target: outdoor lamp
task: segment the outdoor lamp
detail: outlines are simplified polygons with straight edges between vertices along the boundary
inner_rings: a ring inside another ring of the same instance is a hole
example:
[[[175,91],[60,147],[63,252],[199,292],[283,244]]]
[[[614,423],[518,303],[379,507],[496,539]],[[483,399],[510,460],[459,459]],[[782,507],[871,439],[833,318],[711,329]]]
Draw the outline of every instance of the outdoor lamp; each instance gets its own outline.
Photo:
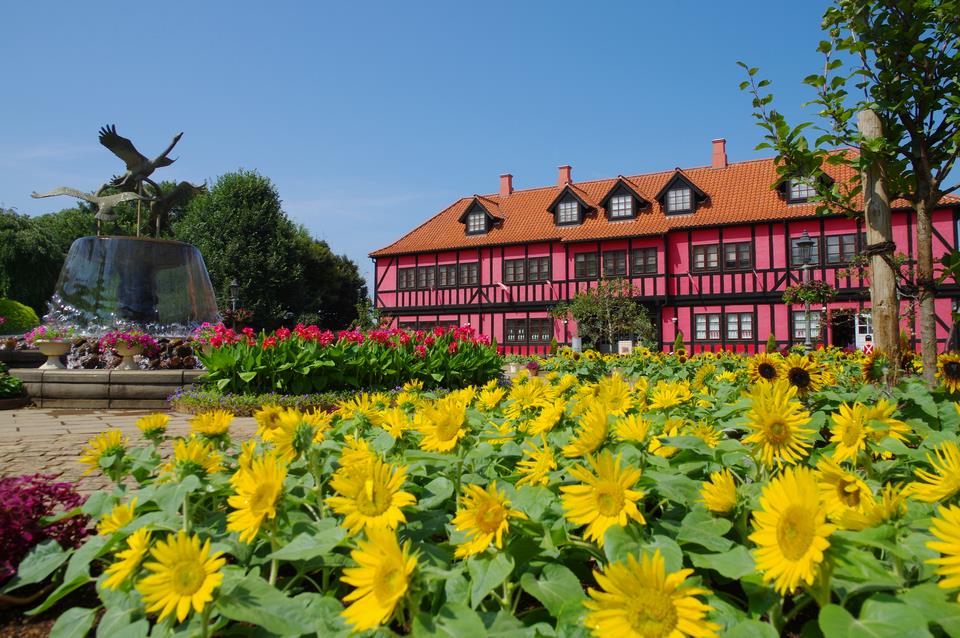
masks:
[[[238,299],[238,295],[240,287],[240,285],[236,278],[233,278],[229,285],[230,297],[231,309],[234,313],[236,310],[236,303]]]
[[[807,230],[803,230],[801,239],[796,242],[799,249],[801,261],[803,265],[809,264],[813,245],[815,242],[809,235]]]
[[[814,240],[809,235],[807,230],[803,230],[801,239],[797,241],[797,245],[800,251],[801,263],[802,261],[803,283],[809,282],[810,276],[809,268],[810,264],[811,250],[814,244]],[[808,300],[804,302],[804,345],[807,352],[812,351],[811,330],[810,304]]]

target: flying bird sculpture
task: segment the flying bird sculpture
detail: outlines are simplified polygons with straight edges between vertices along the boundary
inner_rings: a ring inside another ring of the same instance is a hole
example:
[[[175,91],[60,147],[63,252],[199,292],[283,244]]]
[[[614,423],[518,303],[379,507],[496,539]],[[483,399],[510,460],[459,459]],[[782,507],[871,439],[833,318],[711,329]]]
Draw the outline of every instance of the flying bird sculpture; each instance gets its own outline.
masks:
[[[108,195],[102,195],[91,193],[86,193],[79,190],[67,187],[60,187],[46,193],[40,194],[36,192],[31,193],[32,198],[43,198],[66,195],[89,202],[97,207],[96,219],[102,221],[113,221],[117,216],[112,213],[112,209],[121,202],[147,199],[140,194],[133,192],[124,192]]]
[[[155,226],[157,235],[159,238],[161,228],[166,225],[169,213],[173,208],[184,205],[193,197],[206,191],[206,184],[197,186],[186,181],[182,181],[172,189],[158,198],[150,200],[149,204],[151,221]]]
[[[129,139],[121,136],[117,133],[115,125],[101,127],[99,134],[99,142],[112,152],[125,163],[127,169],[125,173],[112,179],[98,190],[98,195],[111,186],[122,191],[141,192],[142,182],[148,182],[159,194],[159,188],[149,177],[157,168],[168,166],[174,163],[175,159],[170,159],[168,155],[179,141],[183,133],[178,133],[166,149],[152,161],[139,152]]]

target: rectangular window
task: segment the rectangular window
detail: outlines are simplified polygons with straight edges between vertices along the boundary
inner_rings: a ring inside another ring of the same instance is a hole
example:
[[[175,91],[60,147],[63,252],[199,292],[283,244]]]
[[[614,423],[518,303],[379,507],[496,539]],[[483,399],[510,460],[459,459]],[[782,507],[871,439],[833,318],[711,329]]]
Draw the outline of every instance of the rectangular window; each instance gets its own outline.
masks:
[[[531,318],[529,321],[529,341],[532,343],[549,343],[553,337],[553,329],[554,323],[551,318]]]
[[[657,249],[653,247],[636,249],[632,253],[631,275],[654,274],[657,272]]]
[[[856,254],[857,249],[856,244],[857,237],[856,234],[847,234],[843,235],[831,235],[825,237],[826,251],[826,264],[844,264],[849,262]]]
[[[677,187],[672,189],[667,192],[666,207],[666,211],[669,213],[687,212],[692,210],[692,192],[690,187]]]
[[[507,283],[522,283],[525,279],[525,259],[512,259],[504,261],[504,281]]]
[[[633,198],[628,195],[613,196],[609,201],[609,218],[614,219],[629,218],[633,216]]]
[[[746,269],[752,268],[752,242],[724,243],[724,267],[729,270]]]
[[[720,327],[721,323],[721,313],[710,313],[708,314],[696,314],[694,323],[695,327],[695,339],[698,341],[719,341],[721,337]]]
[[[796,266],[801,266],[804,264],[799,243],[803,237],[793,237],[791,240],[791,265]],[[820,265],[820,251],[819,253],[820,240],[819,236],[811,237],[813,243],[810,249],[809,265]]]
[[[471,234],[476,234],[485,233],[487,230],[487,215],[481,211],[474,211],[469,214],[467,220],[467,232]]]
[[[603,253],[603,273],[604,277],[612,277],[625,276],[627,272],[626,250],[618,250],[616,251],[607,251]]]
[[[753,317],[752,313],[730,313],[726,315],[727,323],[727,340],[753,340]]]
[[[801,310],[793,312],[793,336],[795,341],[802,341],[806,339],[806,315],[805,311]],[[820,313],[816,311],[811,311],[810,316],[811,340],[815,341],[819,339],[821,330],[820,321]]]
[[[711,271],[718,270],[719,266],[719,244],[711,244],[709,245],[702,245],[694,246],[692,250],[693,262],[692,266],[694,271]]]
[[[534,257],[527,260],[527,281],[531,282],[546,281],[550,279],[550,257]]]
[[[438,266],[439,287],[453,287],[457,285],[457,267],[454,263],[449,265],[442,265]]]
[[[435,288],[436,282],[436,267],[432,266],[427,267],[417,267],[417,287],[423,289]]]
[[[527,339],[526,336],[526,319],[504,319],[505,342],[508,344],[525,343]]]
[[[578,202],[574,200],[568,200],[559,203],[557,210],[557,224],[566,224],[577,223],[579,219]]]
[[[479,281],[479,266],[478,262],[460,263],[460,286],[469,286],[478,285]]]
[[[575,278],[597,278],[597,254],[592,252],[588,253],[577,253],[575,256]]]
[[[416,287],[416,268],[400,268],[398,271],[398,276],[397,287],[399,290],[412,289]]]
[[[794,178],[790,180],[788,187],[788,202],[804,202],[815,196],[816,192],[811,180],[807,179]]]

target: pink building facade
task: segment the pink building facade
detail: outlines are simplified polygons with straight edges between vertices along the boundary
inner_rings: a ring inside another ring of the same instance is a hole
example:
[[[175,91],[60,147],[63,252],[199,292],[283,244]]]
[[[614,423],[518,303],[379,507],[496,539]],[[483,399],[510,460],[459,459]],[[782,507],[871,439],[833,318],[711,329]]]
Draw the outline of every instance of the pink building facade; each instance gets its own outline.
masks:
[[[495,339],[505,353],[546,353],[552,340],[568,345],[577,334],[575,322],[552,319],[549,308],[608,277],[620,277],[634,286],[636,302],[648,308],[655,325],[654,348],[666,348],[682,330],[686,346],[694,352],[724,349],[747,353],[761,351],[771,333],[781,346],[804,342],[808,328],[814,343],[860,347],[871,332],[868,283],[849,262],[866,244],[861,220],[817,215],[802,179],[792,180],[775,190],[776,172],[771,159],[727,165],[722,140],[717,140],[710,167],[575,183],[568,167],[561,167],[557,186],[514,192],[511,176],[502,176],[500,194],[463,198],[386,248],[371,253],[375,266],[375,305],[394,326],[414,328],[469,324]],[[802,305],[787,306],[781,298],[786,287],[801,282],[804,276],[826,282],[838,290],[834,301],[811,308],[809,327]],[[933,213],[935,261],[958,244],[958,207],[952,200]],[[911,260],[916,247],[916,216],[912,210],[898,207],[892,216],[897,251]],[[938,340],[942,350],[951,334],[953,311],[960,297],[960,289],[948,283],[941,288],[936,299]],[[919,335],[918,312],[909,297],[902,298],[903,330]],[[805,276],[798,243],[805,233],[813,242]]]

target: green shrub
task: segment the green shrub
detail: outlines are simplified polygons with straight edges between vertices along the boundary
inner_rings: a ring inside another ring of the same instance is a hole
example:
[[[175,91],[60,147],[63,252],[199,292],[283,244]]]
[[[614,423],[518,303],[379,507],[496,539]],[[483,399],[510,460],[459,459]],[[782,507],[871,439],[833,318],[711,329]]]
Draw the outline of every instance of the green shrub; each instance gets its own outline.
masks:
[[[22,334],[39,325],[40,321],[36,313],[32,308],[11,299],[0,299],[0,317],[5,317],[7,321],[0,326],[0,334]]]
[[[772,353],[777,351],[776,336],[772,333],[770,333],[767,340],[765,350],[768,353]]]

